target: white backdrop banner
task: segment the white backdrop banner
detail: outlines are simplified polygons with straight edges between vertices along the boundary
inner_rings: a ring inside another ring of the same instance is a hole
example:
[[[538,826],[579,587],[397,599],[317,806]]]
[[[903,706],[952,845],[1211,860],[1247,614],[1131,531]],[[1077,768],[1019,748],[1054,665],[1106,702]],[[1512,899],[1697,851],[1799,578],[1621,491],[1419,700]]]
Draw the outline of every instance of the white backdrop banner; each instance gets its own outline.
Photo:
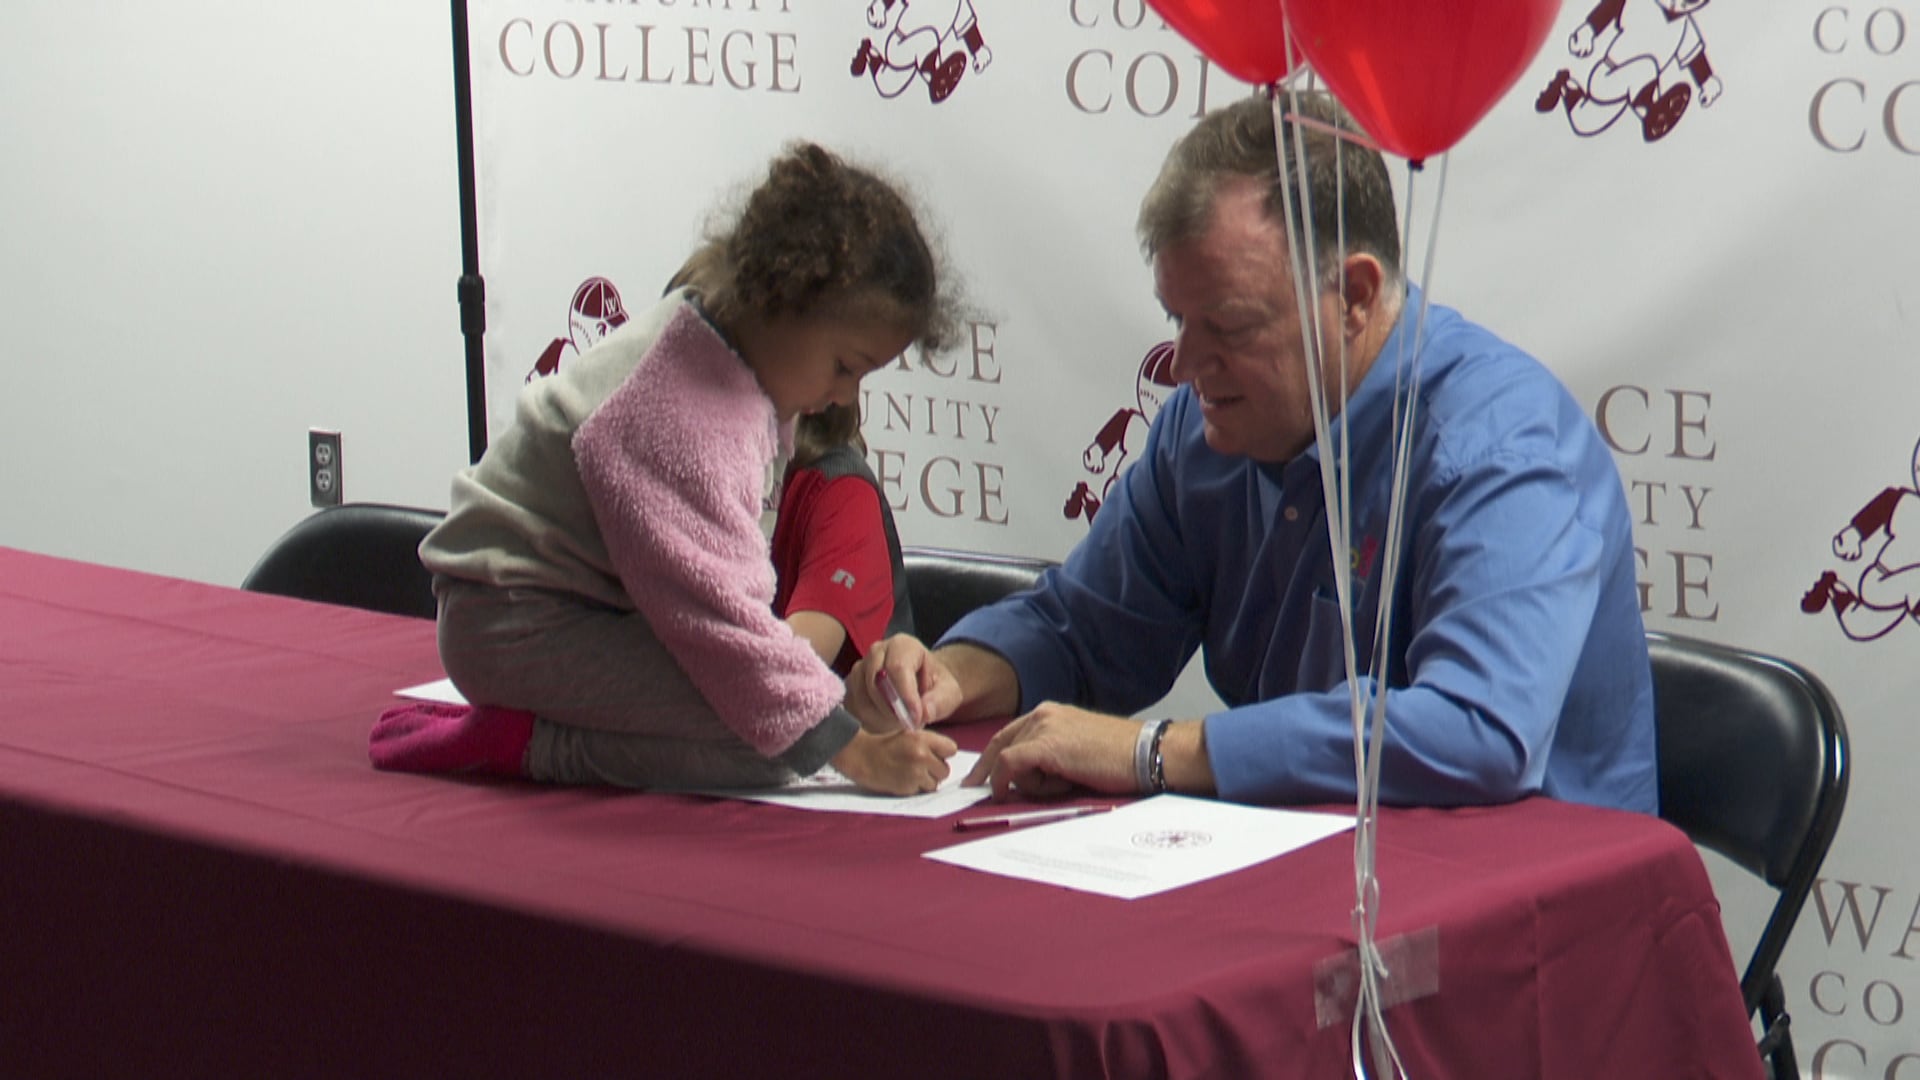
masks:
[[[1920,296],[1920,0],[1716,5],[1702,0],[1605,0],[1568,7],[1522,82],[1451,155],[1442,194],[1438,161],[1400,181],[1415,210],[1408,267],[1417,277],[1437,218],[1430,294],[1530,350],[1574,388],[1615,450],[1634,510],[1648,626],[1792,656],[1834,689],[1852,728],[1855,776],[1846,824],[1782,965],[1803,1069],[1811,1076],[1920,1079],[1920,861],[1903,829],[1920,765],[1920,373],[1914,341]],[[483,272],[488,282],[488,411],[494,432],[511,421],[513,395],[657,296],[716,210],[736,203],[786,141],[813,138],[900,181],[920,202],[973,309],[965,343],[937,356],[910,354],[865,382],[865,435],[905,543],[1061,557],[1080,536],[1165,394],[1165,324],[1131,228],[1138,202],[1169,144],[1203,111],[1247,93],[1135,0],[473,0],[470,6]],[[1771,895],[1716,867],[1731,941],[1743,960]]]

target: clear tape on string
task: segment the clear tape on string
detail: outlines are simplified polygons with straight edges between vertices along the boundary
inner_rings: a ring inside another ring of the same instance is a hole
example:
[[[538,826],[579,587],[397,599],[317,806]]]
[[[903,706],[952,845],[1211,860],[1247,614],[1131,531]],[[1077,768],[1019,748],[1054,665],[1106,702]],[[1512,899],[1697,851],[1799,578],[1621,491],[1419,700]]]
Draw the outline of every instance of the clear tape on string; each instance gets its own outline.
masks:
[[[1341,406],[1336,416],[1329,412],[1324,366],[1327,338],[1322,334],[1319,303],[1321,276],[1304,130],[1317,130],[1333,136],[1336,203],[1333,284],[1344,312],[1347,283],[1344,190],[1345,145],[1350,142],[1378,149],[1366,139],[1298,112],[1300,83],[1313,84],[1312,73],[1303,67],[1274,89],[1271,96],[1282,203],[1319,461],[1336,597],[1342,623],[1346,670],[1351,694],[1356,770],[1354,931],[1357,941],[1358,986],[1351,1033],[1352,1075],[1369,1080],[1368,1058],[1397,1078],[1407,1074],[1384,1019],[1390,970],[1376,940],[1382,887],[1376,872],[1380,772],[1387,721],[1387,680],[1393,589],[1401,563],[1405,500],[1419,384],[1419,370],[1447,164],[1442,156],[1437,198],[1421,276],[1421,304],[1414,321],[1411,349],[1404,334],[1396,335],[1391,456],[1393,469],[1387,528],[1379,568],[1378,607],[1369,673],[1361,678],[1355,631],[1351,552],[1350,452],[1344,404],[1350,395],[1345,327],[1334,335]],[[1421,166],[1409,165],[1401,250],[1406,251],[1413,233],[1414,182]],[[1286,133],[1293,137],[1290,169]]]

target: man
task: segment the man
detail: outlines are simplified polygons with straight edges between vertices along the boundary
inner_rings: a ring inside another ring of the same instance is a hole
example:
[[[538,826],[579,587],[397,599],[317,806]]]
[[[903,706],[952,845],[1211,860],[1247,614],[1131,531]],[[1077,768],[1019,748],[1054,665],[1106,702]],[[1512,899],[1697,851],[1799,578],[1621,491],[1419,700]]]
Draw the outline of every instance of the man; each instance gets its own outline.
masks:
[[[967,781],[1040,798],[1082,787],[1114,794],[1165,790],[1259,803],[1307,803],[1355,798],[1352,711],[1294,281],[1289,264],[1270,104],[1251,98],[1210,115],[1175,146],[1140,210],[1139,229],[1161,302],[1176,327],[1175,391],[1154,423],[1146,447],[1078,547],[1033,590],[962,619],[932,653],[908,636],[884,641],[849,678],[849,707],[877,718],[884,707],[873,686],[884,668],[921,723],[1009,716]],[[1613,459],[1580,406],[1540,364],[1450,310],[1432,307],[1421,339],[1401,570],[1393,582],[1381,796],[1386,804],[1449,805],[1503,802],[1532,794],[1649,812],[1657,809],[1652,689],[1635,579],[1629,514]],[[1352,612],[1361,673],[1371,671],[1393,465],[1394,379],[1411,377],[1420,296],[1403,283],[1391,184],[1379,153],[1347,144],[1336,170],[1334,137],[1303,123],[1317,270],[1314,277],[1329,412],[1344,413],[1351,506]],[[1197,646],[1224,711],[1165,724],[1125,718],[1163,696]],[[1304,97],[1300,110],[1323,124],[1353,125],[1328,97]],[[1344,205],[1344,252],[1334,217]]]

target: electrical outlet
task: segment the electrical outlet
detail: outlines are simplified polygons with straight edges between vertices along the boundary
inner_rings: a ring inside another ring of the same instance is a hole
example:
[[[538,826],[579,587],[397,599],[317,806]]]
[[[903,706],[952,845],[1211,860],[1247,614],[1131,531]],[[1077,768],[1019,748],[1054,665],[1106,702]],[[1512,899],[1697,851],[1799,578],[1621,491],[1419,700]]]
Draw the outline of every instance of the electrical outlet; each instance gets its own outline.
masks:
[[[309,432],[309,453],[308,457],[311,506],[319,507],[340,505],[343,501],[341,455],[341,436],[339,432],[311,428]]]

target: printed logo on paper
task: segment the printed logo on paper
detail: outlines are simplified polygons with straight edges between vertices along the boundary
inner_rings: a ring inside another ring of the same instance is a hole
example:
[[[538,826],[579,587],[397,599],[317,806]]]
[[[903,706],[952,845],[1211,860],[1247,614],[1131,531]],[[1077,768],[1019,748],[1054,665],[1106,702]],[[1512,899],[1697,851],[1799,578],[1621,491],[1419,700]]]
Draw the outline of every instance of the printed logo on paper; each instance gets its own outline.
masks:
[[[1561,111],[1575,135],[1595,138],[1629,115],[1646,143],[1666,138],[1694,107],[1710,108],[1721,95],[1722,85],[1711,66],[1702,32],[1695,16],[1710,0],[1600,0],[1567,39],[1568,66],[1562,67],[1536,98],[1535,108],[1541,115]]]
[[[1152,421],[1177,385],[1172,373],[1174,347],[1171,341],[1156,344],[1147,351],[1137,371],[1134,404],[1117,409],[1101,427],[1083,453],[1082,464],[1089,477],[1078,482],[1068,496],[1062,514],[1069,520],[1084,518],[1090,526],[1098,510],[1109,497],[1120,474],[1133,455],[1143,448]]]
[[[881,98],[895,99],[916,85],[923,86],[932,104],[946,102],[970,72],[976,76],[988,69],[992,56],[981,31],[971,0],[870,0],[865,19],[872,33],[862,40],[851,61],[852,77],[869,79]]]
[[[567,335],[553,339],[544,349],[525,378],[526,382],[557,373],[566,355],[583,352],[625,323],[628,317],[617,288],[606,277],[589,277],[576,288],[570,304]]]
[[[1855,641],[1869,641],[1883,637],[1904,625],[1920,624],[1920,446],[1917,442],[1912,458],[1910,486],[1889,486],[1870,499],[1832,538],[1832,552],[1840,565],[1825,570],[1801,598],[1801,611],[1814,616],[1830,610],[1842,634]]]
[[[1203,848],[1212,844],[1213,836],[1204,830],[1175,828],[1165,829],[1144,830],[1133,835],[1130,841],[1137,847],[1156,850],[1182,850]]]

